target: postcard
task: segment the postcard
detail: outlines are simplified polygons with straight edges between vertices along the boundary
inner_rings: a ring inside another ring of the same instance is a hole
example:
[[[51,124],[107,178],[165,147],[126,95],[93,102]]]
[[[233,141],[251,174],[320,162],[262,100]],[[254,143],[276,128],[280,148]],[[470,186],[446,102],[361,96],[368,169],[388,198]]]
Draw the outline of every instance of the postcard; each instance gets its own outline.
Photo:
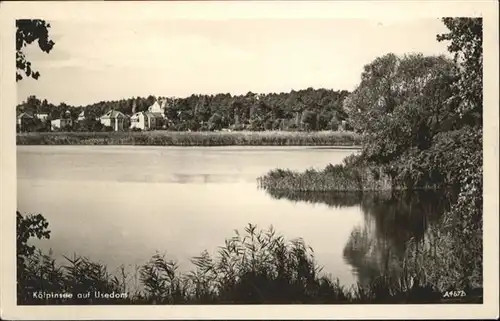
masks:
[[[123,2],[79,1],[71,2],[5,2],[1,4],[1,219],[2,223],[1,318],[21,320],[100,319],[171,319],[466,318],[498,318],[498,3],[491,1],[212,1],[137,1]]]

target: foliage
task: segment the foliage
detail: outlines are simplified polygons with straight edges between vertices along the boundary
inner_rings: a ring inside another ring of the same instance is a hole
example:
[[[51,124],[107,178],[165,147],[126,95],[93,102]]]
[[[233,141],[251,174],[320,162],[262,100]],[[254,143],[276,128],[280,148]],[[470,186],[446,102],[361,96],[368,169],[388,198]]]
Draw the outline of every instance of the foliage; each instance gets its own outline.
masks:
[[[453,63],[442,57],[425,57],[419,54],[408,55],[401,58],[390,54],[375,60],[372,64],[366,65],[360,86],[345,100],[345,108],[357,130],[365,133],[363,156],[367,161],[372,161],[378,164],[391,166],[414,148],[420,151],[429,148],[434,135],[445,129],[443,124],[450,126],[453,122],[452,106],[448,102],[452,94],[449,88],[455,77],[455,67]]]
[[[482,79],[477,75],[482,75],[481,20],[473,19],[447,19],[443,20],[450,29],[450,33],[437,37],[441,40],[451,40],[450,50],[456,53],[455,62],[443,57],[425,56],[418,54],[412,54],[399,57],[391,53],[380,57],[364,67],[359,86],[344,100],[344,108],[355,131],[363,134],[362,150],[359,157],[363,167],[377,169],[383,177],[389,176],[391,189],[439,189],[451,186],[458,188],[462,183],[454,176],[464,165],[455,150],[467,153],[480,153],[481,137],[476,133],[482,133],[480,119],[474,115],[482,110],[477,106],[482,105]],[[343,167],[339,167],[343,178],[336,174],[326,179],[327,169],[316,174],[309,173],[290,175],[287,181],[273,181],[272,177],[268,176],[265,185],[274,188],[279,187],[285,189],[316,190],[319,185],[324,189],[340,190],[336,181],[351,180],[350,185],[355,186],[360,175],[349,175],[354,171],[363,173],[366,169]],[[478,83],[465,91],[461,89],[464,84],[471,81]],[[470,107],[468,112],[464,112],[465,104]],[[366,187],[358,184],[359,191]]]
[[[460,276],[456,283],[461,287],[482,284],[483,252],[483,174],[482,131],[471,127],[462,131],[460,137],[464,142],[461,149],[454,149],[455,160],[452,164],[458,169],[451,175],[459,189],[456,201],[444,218],[444,222],[446,229],[445,237],[451,240],[444,245],[447,251],[458,259],[449,265],[449,270]]]
[[[34,215],[29,215],[25,217],[19,212],[16,212],[16,219],[17,253],[19,257],[25,258],[25,257],[33,254],[35,250],[35,246],[31,245],[28,245],[28,239],[35,237],[39,239],[46,238],[50,238],[50,232],[51,231],[47,230],[48,224],[47,220],[40,214]]]
[[[76,123],[72,129],[76,131],[83,132],[98,132],[103,131],[104,127],[104,125],[99,121],[87,118],[83,120]]]
[[[16,22],[16,65],[17,69],[16,74],[16,82],[23,79],[22,71],[27,76],[37,80],[41,73],[32,69],[31,63],[27,59],[22,49],[36,41],[37,41],[40,49],[44,52],[49,53],[52,49],[55,43],[49,38],[49,34],[50,24],[43,20],[37,19],[18,19]]]
[[[448,50],[454,54],[454,59],[459,65],[461,69],[460,78],[454,85],[456,99],[459,103],[458,111],[461,117],[465,119],[468,124],[482,124],[483,86],[483,42],[482,38],[483,34],[483,29],[482,18],[443,18],[443,22],[450,32],[436,36],[438,41],[449,41]]]
[[[29,264],[28,259],[34,255],[36,248],[34,245],[27,244],[30,238],[36,237],[37,239],[50,238],[50,232],[48,229],[48,221],[40,214],[23,216],[20,212],[16,212],[16,240],[17,262],[17,289],[19,292],[28,278],[27,269]]]
[[[185,299],[186,295],[185,282],[183,282],[183,278],[178,271],[178,266],[176,262],[164,259],[166,257],[159,254],[157,254],[152,257],[148,263],[141,267],[140,272],[140,279],[145,288],[146,296],[151,303],[160,304],[170,303],[171,304],[180,303]]]
[[[449,212],[445,216],[444,221],[447,228],[446,235],[451,241],[446,244],[446,250],[455,255],[459,259],[450,266],[450,271],[459,271],[459,285],[481,284],[482,280],[483,218],[483,191],[482,108],[482,67],[482,18],[444,18],[443,21],[450,31],[448,34],[438,36],[438,40],[450,40],[449,50],[455,54],[455,58],[460,66],[460,77],[454,85],[455,93],[455,98],[458,102],[457,112],[465,125],[455,134],[461,143],[461,148],[453,148],[454,159],[447,164],[453,165],[455,169],[450,176],[457,186],[459,190],[456,200]]]
[[[317,117],[318,119],[318,115],[314,112],[307,110],[309,111],[304,112],[301,118],[301,122],[305,125],[305,129],[308,130],[316,130],[318,124]]]
[[[222,123],[222,116],[217,113],[215,113],[209,118],[208,122],[209,130],[213,131],[214,130],[218,130],[222,129],[223,124]]]
[[[440,41],[449,41],[449,51],[454,54],[454,62],[442,57],[426,57],[418,53],[399,57],[391,53],[376,59],[364,68],[359,86],[344,100],[344,107],[355,130],[364,134],[361,152],[341,165],[329,166],[321,171],[307,171],[300,173],[277,169],[260,178],[260,185],[272,193],[294,193],[308,191],[340,191],[345,190],[366,191],[363,177],[371,177],[387,182],[390,190],[401,189],[405,190],[426,189],[445,190],[451,206],[443,216],[441,223],[444,228],[438,230],[433,245],[414,239],[410,241],[407,256],[416,263],[413,273],[423,282],[431,282],[440,288],[451,287],[461,288],[479,286],[482,282],[482,223],[483,219],[482,196],[483,191],[482,128],[482,18],[443,18],[449,32],[436,38]],[[375,185],[375,190],[384,190],[387,184]]]

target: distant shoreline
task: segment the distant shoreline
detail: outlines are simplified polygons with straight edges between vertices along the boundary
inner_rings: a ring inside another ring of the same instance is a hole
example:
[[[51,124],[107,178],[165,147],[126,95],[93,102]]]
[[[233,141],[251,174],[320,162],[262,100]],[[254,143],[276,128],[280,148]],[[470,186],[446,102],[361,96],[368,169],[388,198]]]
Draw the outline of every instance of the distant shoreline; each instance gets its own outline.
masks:
[[[147,131],[149,132],[46,132],[16,133],[16,145],[127,145],[150,146],[274,146],[309,146],[321,149],[360,149],[361,135],[351,132],[318,131],[314,132],[290,131],[268,131],[202,132]]]

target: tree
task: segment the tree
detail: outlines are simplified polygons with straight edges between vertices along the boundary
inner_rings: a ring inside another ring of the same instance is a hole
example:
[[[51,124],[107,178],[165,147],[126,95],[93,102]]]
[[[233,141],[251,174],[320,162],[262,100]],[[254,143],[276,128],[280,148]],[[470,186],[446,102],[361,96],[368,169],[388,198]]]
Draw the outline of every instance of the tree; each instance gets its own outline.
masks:
[[[369,139],[385,138],[387,142],[372,145],[400,144],[404,142],[409,145],[420,141],[424,137],[416,135],[419,129],[429,126],[429,130],[439,131],[439,126],[450,114],[452,107],[450,99],[452,94],[450,87],[456,77],[455,63],[441,56],[424,56],[420,54],[413,54],[400,57],[391,54],[377,59],[365,67],[361,83],[355,90],[344,102],[344,106],[354,127],[357,131],[366,133]]]
[[[449,41],[448,49],[450,53],[453,53],[455,62],[458,63],[461,69],[460,78],[455,84],[454,88],[456,93],[455,97],[460,103],[459,110],[461,117],[466,119],[469,123],[482,124],[483,86],[483,52],[482,37],[483,31],[482,18],[442,18],[443,22],[449,30],[448,33],[437,35],[437,41]]]
[[[55,43],[49,38],[49,34],[50,24],[49,24],[43,20],[36,19],[32,20],[28,19],[20,19],[16,21],[16,65],[17,69],[16,74],[16,82],[23,79],[22,71],[27,77],[31,77],[34,79],[38,79],[40,73],[31,67],[31,62],[28,61],[23,51],[23,48],[37,40],[39,48],[44,52],[49,53],[52,49]]]
[[[16,238],[17,266],[18,280],[23,279],[23,275],[25,268],[25,262],[35,251],[35,246],[27,243],[32,238],[42,239],[43,238],[50,239],[50,230],[48,230],[48,221],[40,214],[23,216],[20,212],[16,212]]]
[[[361,78],[361,82],[350,96],[344,100],[344,107],[350,118],[355,129],[359,132],[374,132],[378,130],[377,122],[384,115],[391,112],[394,108],[395,104],[394,89],[397,89],[393,84],[395,80],[395,75],[399,62],[399,58],[393,53],[377,58],[371,63],[365,66]]]
[[[336,116],[332,117],[328,125],[329,129],[333,131],[338,131],[340,126],[340,124],[336,117],[334,117]]]
[[[154,104],[156,100],[157,100],[155,96],[151,95],[149,95],[146,99],[148,107]]]
[[[445,250],[459,259],[450,270],[457,265],[462,267],[459,285],[463,287],[475,283],[482,284],[483,264],[482,256],[483,250],[483,138],[482,124],[483,96],[483,84],[482,75],[483,71],[482,24],[482,18],[444,18],[443,22],[451,32],[437,36],[437,41],[451,41],[447,49],[455,55],[455,61],[460,65],[460,77],[453,85],[454,93],[453,99],[457,101],[457,111],[464,123],[460,130],[449,133],[456,137],[451,144],[444,140],[454,138],[450,135],[443,136],[443,146],[450,146],[448,156],[444,152],[442,157],[435,157],[441,160],[450,159],[443,164],[451,169],[452,177],[460,188],[456,201],[449,212],[444,215],[445,219],[448,223],[448,230],[455,241],[448,243],[450,247]]]
[[[315,112],[311,111],[308,110],[303,113],[301,121],[305,126],[305,128],[307,131],[316,130],[317,126],[317,115]]]
[[[222,116],[217,113],[216,113],[212,115],[208,121],[209,129],[209,130],[213,131],[214,130],[220,130],[222,127]]]
[[[50,107],[48,101],[45,99],[44,99],[41,104],[41,112],[44,113],[49,113],[50,111]]]
[[[29,112],[33,114],[39,112],[42,103],[36,96],[32,95],[33,96],[29,96],[26,103],[27,108],[27,112],[29,109]]]
[[[441,174],[450,172],[448,169],[433,166],[429,160],[436,159],[434,156],[435,150],[431,148],[438,134],[457,127],[456,101],[452,99],[453,95],[452,85],[458,77],[456,63],[442,56],[425,56],[421,54],[412,54],[399,57],[391,54],[377,59],[365,68],[361,83],[344,102],[344,106],[355,129],[365,134],[362,154],[364,160],[381,167],[394,179],[394,183],[410,188],[439,184],[447,184]],[[424,152],[430,149],[433,152]]]

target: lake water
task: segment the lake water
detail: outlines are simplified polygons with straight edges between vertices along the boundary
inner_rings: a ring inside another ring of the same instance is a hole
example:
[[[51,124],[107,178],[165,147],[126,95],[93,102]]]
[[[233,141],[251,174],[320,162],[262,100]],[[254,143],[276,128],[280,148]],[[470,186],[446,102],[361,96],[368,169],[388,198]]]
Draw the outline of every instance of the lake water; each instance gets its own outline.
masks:
[[[355,151],[351,150],[299,147],[149,147],[127,146],[17,146],[17,202],[20,213],[41,213],[48,219],[52,233],[50,240],[44,240],[38,244],[45,250],[52,249],[54,256],[78,254],[105,263],[112,270],[123,264],[130,267],[145,263],[157,250],[180,263],[181,268],[191,268],[189,258],[198,255],[205,249],[212,253],[238,230],[242,231],[249,222],[265,229],[271,225],[289,240],[301,236],[314,250],[318,263],[324,267],[323,271],[339,278],[341,284],[348,286],[377,274],[389,256],[398,255],[404,250],[404,242],[413,236],[420,237],[439,212],[434,205],[440,201],[429,196],[410,198],[386,198],[377,196],[307,195],[271,195],[257,188],[256,178],[277,167],[302,170],[340,163]]]

